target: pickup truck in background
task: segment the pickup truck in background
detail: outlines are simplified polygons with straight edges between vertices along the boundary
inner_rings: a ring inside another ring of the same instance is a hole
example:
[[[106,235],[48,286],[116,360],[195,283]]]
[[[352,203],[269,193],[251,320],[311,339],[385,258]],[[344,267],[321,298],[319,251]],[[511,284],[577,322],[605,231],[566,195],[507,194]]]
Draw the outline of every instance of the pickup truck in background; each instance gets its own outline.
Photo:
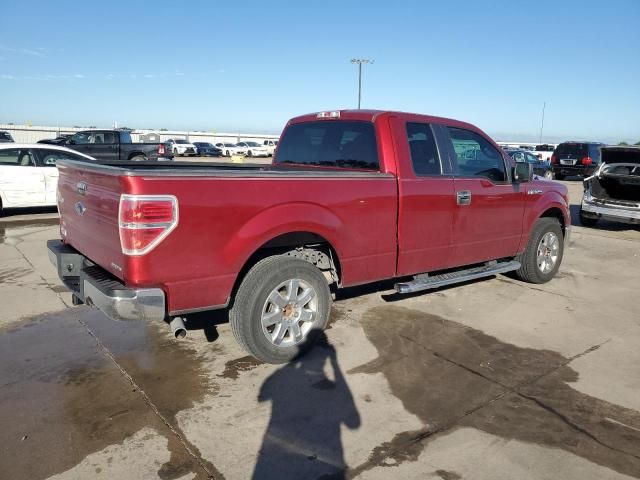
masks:
[[[173,160],[173,155],[164,143],[133,143],[129,130],[88,130],[77,132],[60,145],[75,150],[92,157],[101,162],[122,161]]]
[[[227,308],[234,337],[245,350],[264,362],[286,363],[311,345],[328,320],[334,289],[394,278],[400,295],[511,271],[525,282],[544,283],[558,272],[571,228],[567,187],[556,182],[533,179],[531,164],[514,162],[490,138],[472,124],[431,116],[385,111],[349,110],[307,114],[288,121],[271,165],[166,164],[153,168],[141,163],[97,165],[71,161],[59,161],[60,238],[48,242],[49,256],[64,284],[73,292],[74,302],[96,306],[112,319],[166,321],[176,336],[184,336],[189,313]]]

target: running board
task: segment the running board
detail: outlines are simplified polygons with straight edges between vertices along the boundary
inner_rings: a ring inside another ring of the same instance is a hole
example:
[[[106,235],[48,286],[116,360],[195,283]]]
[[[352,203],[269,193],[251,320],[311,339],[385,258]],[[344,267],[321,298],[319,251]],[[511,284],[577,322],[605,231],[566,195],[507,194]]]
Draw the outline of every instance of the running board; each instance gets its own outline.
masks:
[[[413,281],[397,283],[395,285],[395,289],[398,293],[403,294],[416,292],[424,290],[433,289],[452,284],[459,283],[498,274],[516,270],[521,267],[520,262],[514,260],[506,262],[490,262],[481,266],[433,276],[421,275],[415,276]]]

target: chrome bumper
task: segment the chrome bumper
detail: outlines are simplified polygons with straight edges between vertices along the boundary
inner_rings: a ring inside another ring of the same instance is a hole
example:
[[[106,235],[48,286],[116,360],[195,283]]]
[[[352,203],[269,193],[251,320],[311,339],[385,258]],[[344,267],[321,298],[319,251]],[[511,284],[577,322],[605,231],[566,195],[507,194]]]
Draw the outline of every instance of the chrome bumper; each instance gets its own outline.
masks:
[[[163,291],[158,288],[133,289],[127,287],[99,266],[95,265],[74,249],[58,240],[48,240],[47,245],[49,259],[58,272],[59,277],[65,285],[80,302],[99,309],[111,319],[123,321],[138,320],[161,321],[165,319],[165,296]]]
[[[631,223],[636,223],[640,222],[640,210],[636,209],[628,208],[621,206],[602,206],[583,200],[581,207],[582,211],[590,213],[595,217],[601,217],[605,219],[610,219],[615,221],[619,221]]]

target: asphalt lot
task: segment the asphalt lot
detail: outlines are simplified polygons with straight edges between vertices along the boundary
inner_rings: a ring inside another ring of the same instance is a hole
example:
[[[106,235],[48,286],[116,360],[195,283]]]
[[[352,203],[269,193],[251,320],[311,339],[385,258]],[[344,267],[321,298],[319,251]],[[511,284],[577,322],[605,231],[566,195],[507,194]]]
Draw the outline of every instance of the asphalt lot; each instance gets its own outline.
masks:
[[[420,295],[397,298],[386,284],[343,291],[334,304],[327,342],[293,364],[282,366],[259,364],[237,347],[223,313],[196,315],[188,321],[189,335],[182,341],[174,340],[164,325],[113,322],[89,307],[73,307],[48,260],[44,242],[58,235],[55,210],[9,211],[0,224],[0,477],[17,479],[156,478],[297,479],[344,478],[375,479],[640,479],[640,306],[637,299],[640,276],[640,228],[603,222],[596,229],[576,226],[559,275],[547,285],[533,286],[501,276]],[[581,181],[567,182],[573,203],[580,201]]]

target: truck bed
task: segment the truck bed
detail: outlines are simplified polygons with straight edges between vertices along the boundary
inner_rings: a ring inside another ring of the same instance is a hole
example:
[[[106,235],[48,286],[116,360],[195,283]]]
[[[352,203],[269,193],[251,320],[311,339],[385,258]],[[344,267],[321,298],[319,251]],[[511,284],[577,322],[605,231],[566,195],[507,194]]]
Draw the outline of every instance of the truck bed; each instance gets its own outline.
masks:
[[[397,184],[395,176],[383,173],[336,169],[271,167],[263,165],[178,162],[162,164],[130,163],[93,164],[71,161],[59,161],[59,168],[63,241],[109,272],[128,286],[162,288],[167,294],[168,311],[172,313],[226,305],[238,272],[256,250],[281,235],[302,234],[311,242],[324,240],[334,246],[344,272],[341,280],[344,285],[351,285],[395,276],[396,267],[397,209]],[[174,196],[179,206],[178,226],[149,253],[138,256],[125,255],[121,248],[118,221],[121,194]]]

